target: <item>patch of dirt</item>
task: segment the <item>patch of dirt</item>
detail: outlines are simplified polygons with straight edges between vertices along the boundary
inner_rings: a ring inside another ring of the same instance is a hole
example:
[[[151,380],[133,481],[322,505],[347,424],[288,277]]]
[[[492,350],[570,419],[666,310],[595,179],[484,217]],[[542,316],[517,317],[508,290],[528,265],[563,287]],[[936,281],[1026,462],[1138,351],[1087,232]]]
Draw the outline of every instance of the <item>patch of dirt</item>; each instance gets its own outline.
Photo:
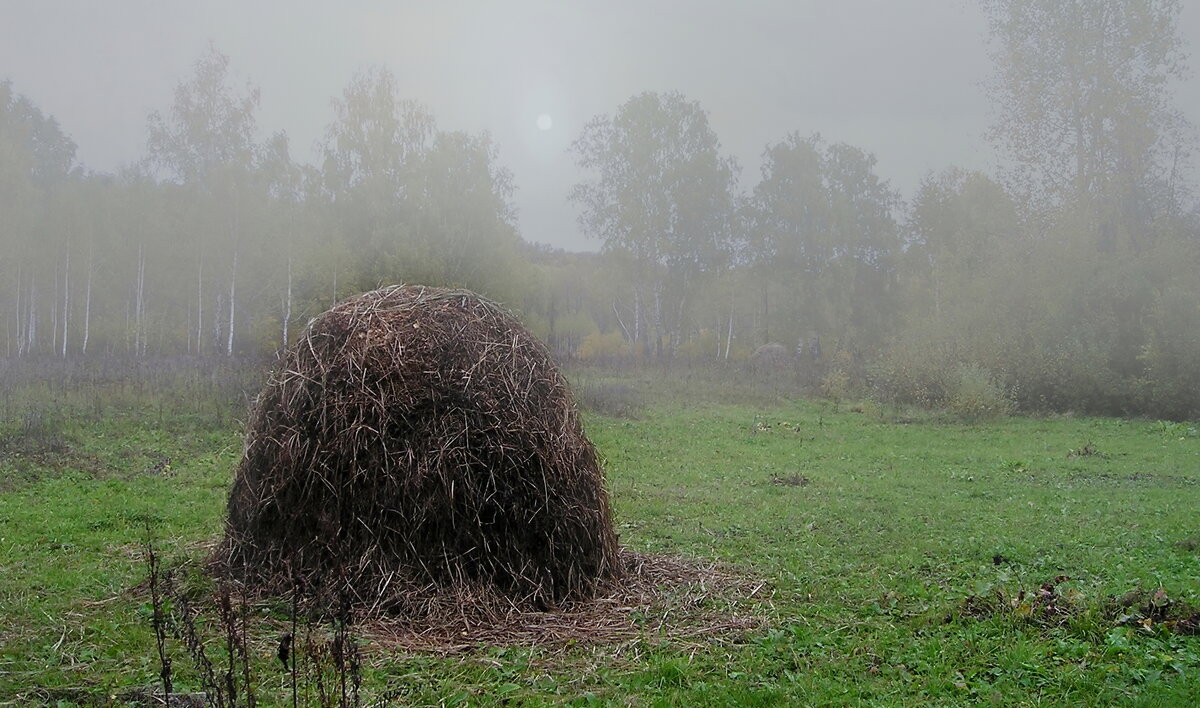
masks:
[[[806,486],[812,483],[812,480],[803,475],[797,474],[773,477],[771,481],[772,485],[793,487]]]
[[[1200,537],[1190,536],[1174,543],[1174,547],[1182,551],[1193,552],[1200,550]]]
[[[1058,576],[1030,591],[1020,590],[1014,594],[1001,589],[984,594],[967,596],[957,609],[944,617],[946,623],[965,618],[980,620],[1005,615],[1024,620],[1039,626],[1060,626],[1096,606],[1074,588],[1063,590],[1060,586],[1070,579],[1066,576]],[[1109,598],[1100,605],[1101,615],[1116,626],[1128,626],[1148,630],[1158,627],[1179,634],[1200,635],[1200,607],[1170,597],[1163,587],[1150,591],[1137,587],[1121,596]]]
[[[1061,592],[1060,585],[1069,581],[1069,577],[1061,575],[1039,585],[1034,591],[1022,589],[1013,594],[1000,588],[986,594],[974,594],[967,597],[954,612],[947,615],[944,621],[948,623],[960,618],[985,619],[1002,615],[1009,615],[1042,626],[1060,626],[1086,609],[1082,601],[1084,597],[1072,588]]]
[[[1200,608],[1183,601],[1170,597],[1164,588],[1160,587],[1151,592],[1137,587],[1120,597],[1110,598],[1105,608],[1106,615],[1112,617],[1118,626],[1129,626],[1150,629],[1156,626],[1164,628],[1175,633],[1187,635],[1200,635]]]
[[[1093,444],[1090,442],[1079,448],[1070,450],[1067,455],[1067,459],[1073,459],[1081,457],[1093,457],[1108,458],[1106,454],[1099,452]]]

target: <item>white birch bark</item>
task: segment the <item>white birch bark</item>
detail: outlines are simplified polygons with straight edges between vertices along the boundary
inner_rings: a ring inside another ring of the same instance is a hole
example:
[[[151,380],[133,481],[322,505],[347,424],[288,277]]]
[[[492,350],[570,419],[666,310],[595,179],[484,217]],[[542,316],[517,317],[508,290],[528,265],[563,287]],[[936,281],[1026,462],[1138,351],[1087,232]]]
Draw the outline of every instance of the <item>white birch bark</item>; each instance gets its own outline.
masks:
[[[287,286],[282,328],[282,347],[286,349],[290,341],[289,334],[289,326],[292,310],[292,259],[291,242],[289,237],[287,268]]]
[[[51,344],[50,353],[53,355],[58,353],[58,338],[59,330],[58,326],[59,306],[58,296],[59,274],[59,265],[56,258],[54,270],[54,279],[51,292],[51,320],[50,324],[51,334]]]
[[[70,266],[70,249],[68,248],[65,255],[65,259],[63,283],[62,331],[60,356],[65,359],[67,357],[68,343],[68,330],[70,307],[70,290],[69,286]]]
[[[36,342],[36,329],[37,321],[36,304],[37,300],[36,295],[36,272],[31,275],[27,306],[28,314],[28,322],[26,328],[26,353],[33,354]]]
[[[731,295],[730,312],[725,351],[724,358],[727,362],[730,355],[731,344],[734,322],[734,297],[732,293]]]
[[[144,325],[144,272],[145,268],[144,245],[139,244],[138,257],[138,265],[135,302],[135,338],[134,347],[136,355],[141,356],[145,354],[146,348]]]
[[[202,354],[203,329],[203,262],[202,258],[197,258],[197,308],[196,331],[196,354]]]
[[[17,354],[19,358],[25,354],[25,344],[23,323],[22,296],[21,286],[22,282],[22,276],[19,262],[18,261],[16,284],[16,310],[15,315],[17,331]]]
[[[232,271],[230,279],[228,329],[227,335],[226,352],[226,356],[232,356],[234,343],[234,330],[236,303],[236,288],[238,264],[238,249],[235,243],[233,256]]]
[[[81,348],[81,354],[86,356],[89,341],[90,329],[90,312],[94,266],[94,246],[89,246],[88,276],[86,289],[85,302],[85,308],[83,330],[83,336]]]

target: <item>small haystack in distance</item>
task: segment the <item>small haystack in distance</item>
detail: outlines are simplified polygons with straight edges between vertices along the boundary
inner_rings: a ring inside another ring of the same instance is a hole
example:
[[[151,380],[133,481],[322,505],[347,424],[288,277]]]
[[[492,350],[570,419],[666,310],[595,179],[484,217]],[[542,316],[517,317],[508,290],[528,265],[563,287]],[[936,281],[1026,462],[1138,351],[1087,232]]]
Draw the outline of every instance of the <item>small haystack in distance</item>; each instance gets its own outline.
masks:
[[[501,307],[468,291],[393,285],[341,303],[310,322],[257,399],[248,427],[243,457],[230,494],[226,538],[217,560],[227,573],[269,592],[287,593],[298,587],[314,597],[352,594],[351,602],[361,608],[408,611],[422,599],[457,589],[496,594],[519,607],[546,607],[592,596],[598,583],[618,573],[617,541],[597,452],[584,434],[565,381],[544,345]]]

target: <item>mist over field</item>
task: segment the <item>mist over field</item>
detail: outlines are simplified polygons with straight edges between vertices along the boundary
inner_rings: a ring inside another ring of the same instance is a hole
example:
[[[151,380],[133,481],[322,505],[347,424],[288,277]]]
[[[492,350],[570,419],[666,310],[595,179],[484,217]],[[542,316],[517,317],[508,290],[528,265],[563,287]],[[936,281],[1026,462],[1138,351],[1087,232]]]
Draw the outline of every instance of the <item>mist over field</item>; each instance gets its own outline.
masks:
[[[348,295],[396,282],[468,287],[507,304],[565,361],[756,363],[773,351],[809,390],[928,405],[1195,417],[1200,402],[1196,138],[1200,85],[1188,62],[1200,30],[1200,11],[1178,2],[1149,0],[1071,5],[988,0],[980,3],[694,3],[683,18],[675,4],[357,3],[341,10],[316,4],[125,3],[118,12],[85,2],[9,3],[0,37],[0,201],[2,350],[4,358],[267,354],[289,343],[307,320]]]
[[[0,0],[0,706],[245,706],[1200,706],[1200,248],[1200,3],[1192,0],[721,0],[203,1]]]

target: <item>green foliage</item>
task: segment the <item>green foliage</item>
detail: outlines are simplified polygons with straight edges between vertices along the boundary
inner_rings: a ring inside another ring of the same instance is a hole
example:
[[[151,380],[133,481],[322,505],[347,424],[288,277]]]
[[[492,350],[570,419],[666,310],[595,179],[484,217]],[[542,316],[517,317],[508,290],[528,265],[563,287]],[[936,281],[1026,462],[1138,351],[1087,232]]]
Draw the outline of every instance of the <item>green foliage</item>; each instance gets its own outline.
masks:
[[[844,350],[839,350],[831,356],[819,367],[824,370],[821,375],[819,387],[820,393],[837,403],[847,399],[862,397],[865,380],[863,368],[850,351]]]
[[[906,339],[902,345],[893,348],[871,369],[874,387],[871,394],[881,401],[895,405],[916,405],[926,408],[945,409],[960,419],[968,421],[992,420],[1010,415],[1016,408],[1013,394],[999,375],[976,363],[957,360],[953,351],[934,342]]]
[[[1151,311],[1148,340],[1142,359],[1146,366],[1147,392],[1155,410],[1167,417],[1179,419],[1200,419],[1200,349],[1200,292],[1186,290],[1177,286],[1168,289],[1158,296]]]
[[[942,406],[948,397],[951,383],[948,376],[956,364],[954,352],[948,350],[946,343],[916,334],[903,337],[871,365],[872,395],[883,402],[899,405],[914,405],[929,408]]]
[[[1014,404],[1008,392],[995,374],[976,364],[958,364],[953,372],[950,389],[947,396],[946,405],[949,410],[962,419],[970,421],[991,420],[1009,415],[1014,410]]]
[[[618,363],[631,356],[631,347],[620,332],[614,332],[602,333],[596,332],[585,336],[578,352],[578,358],[585,362],[614,364]]]

